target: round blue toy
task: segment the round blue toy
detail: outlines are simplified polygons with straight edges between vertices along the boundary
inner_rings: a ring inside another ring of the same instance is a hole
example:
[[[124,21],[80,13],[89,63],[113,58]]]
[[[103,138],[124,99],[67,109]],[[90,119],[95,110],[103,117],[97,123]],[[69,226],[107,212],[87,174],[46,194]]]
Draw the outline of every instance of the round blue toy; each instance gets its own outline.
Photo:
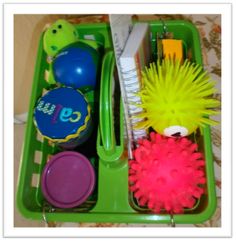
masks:
[[[95,89],[98,77],[99,63],[100,56],[99,52],[90,46],[85,43],[81,42],[78,42],[71,44],[61,50],[54,60],[52,64],[52,68],[55,81],[70,87],[77,88],[84,92]]]

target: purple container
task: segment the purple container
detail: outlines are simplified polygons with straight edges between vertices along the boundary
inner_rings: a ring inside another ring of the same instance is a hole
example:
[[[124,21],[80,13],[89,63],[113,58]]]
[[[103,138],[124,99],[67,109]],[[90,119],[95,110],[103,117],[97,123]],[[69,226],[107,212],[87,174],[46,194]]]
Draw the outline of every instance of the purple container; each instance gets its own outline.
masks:
[[[47,163],[44,169],[42,174],[41,185],[43,194],[47,201],[56,207],[63,208],[72,208],[80,205],[85,202],[92,193],[94,189],[95,185],[95,172],[93,167],[88,159],[83,155],[77,152],[70,151],[66,151],[57,154],[53,156],[51,160]]]

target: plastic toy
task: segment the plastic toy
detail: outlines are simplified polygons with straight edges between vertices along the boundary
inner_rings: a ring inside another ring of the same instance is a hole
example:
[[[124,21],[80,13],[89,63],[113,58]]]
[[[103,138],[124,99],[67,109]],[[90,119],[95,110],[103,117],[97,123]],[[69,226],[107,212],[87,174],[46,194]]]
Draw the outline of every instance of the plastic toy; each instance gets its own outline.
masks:
[[[72,43],[74,43],[78,41],[83,42],[91,46],[92,48],[96,49],[100,48],[97,42],[93,40],[86,39],[79,39],[79,35],[75,26],[69,22],[63,19],[59,19],[54,23],[46,30],[44,34],[43,41],[44,49],[48,56],[53,57],[57,54],[58,54],[60,50]]]
[[[44,48],[44,49],[48,56],[54,57],[61,49],[70,44],[76,42],[79,38],[78,33],[74,25],[65,20],[61,19],[59,19],[54,23],[45,31],[43,40]]]
[[[162,63],[159,62],[150,64],[150,67],[145,69],[143,73],[143,89],[139,94],[142,99],[141,107],[146,111],[136,116],[138,117],[147,119],[137,124],[136,128],[147,128],[151,127],[157,132],[166,136],[186,136],[194,132],[199,127],[203,127],[207,124],[212,125],[218,124],[213,120],[209,119],[207,115],[214,115],[218,112],[212,109],[219,106],[219,101],[212,98],[211,96],[216,90],[214,87],[215,82],[211,80],[210,76],[200,65],[192,63],[186,59],[182,65],[179,60],[168,59],[164,59]]]
[[[57,154],[53,156],[44,168],[42,175],[41,185],[43,194],[47,201],[51,204],[56,207],[63,208],[72,208],[80,205],[87,200],[93,191],[95,186],[95,172],[93,167],[87,158],[78,152],[66,151]]]
[[[58,55],[55,58],[52,63],[52,68],[55,80],[56,81],[67,86],[78,88],[84,92],[95,89],[98,77],[99,63],[100,56],[98,52],[87,44],[79,42],[71,44],[60,51]]]
[[[160,213],[164,209],[169,213],[183,213],[184,208],[192,208],[196,202],[196,198],[200,198],[204,191],[204,189],[198,185],[204,184],[206,181],[203,167],[205,164],[202,154],[196,151],[198,145],[185,138],[177,138],[165,137],[153,132],[150,135],[151,139],[150,141],[146,139],[140,140],[139,147],[134,152],[135,160],[130,161],[130,171],[129,181],[131,184],[130,188],[134,193],[135,198],[136,198],[141,206],[147,205],[152,210],[156,213]]]
[[[90,39],[83,39],[79,38],[79,34],[76,28],[76,26],[65,20],[61,19],[59,19],[48,28],[45,32],[43,36],[43,44],[44,50],[49,58],[48,57],[49,65],[49,74],[47,80],[49,84],[55,84],[56,82],[52,69],[52,67],[51,63],[56,55],[64,48],[70,45],[70,44],[80,42],[78,43],[83,43],[100,52],[102,51],[102,49],[101,45],[94,40]]]
[[[77,146],[85,142],[89,137],[92,131],[91,110],[90,106],[87,102],[82,93],[76,90],[66,87],[61,88],[57,88],[47,92],[46,94],[39,99],[36,105],[34,112],[34,121],[37,128],[40,133],[46,138],[52,141],[57,143],[64,148],[68,149],[72,149]]]

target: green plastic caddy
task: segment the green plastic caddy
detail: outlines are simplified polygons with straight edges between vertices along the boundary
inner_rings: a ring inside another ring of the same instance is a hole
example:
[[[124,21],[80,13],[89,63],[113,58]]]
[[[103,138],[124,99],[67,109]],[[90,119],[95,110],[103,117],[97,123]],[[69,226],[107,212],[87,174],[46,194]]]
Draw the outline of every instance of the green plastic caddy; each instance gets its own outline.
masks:
[[[124,121],[122,103],[119,95],[115,94],[119,92],[119,87],[114,95],[117,103],[113,104],[113,92],[115,65],[115,61],[111,38],[110,28],[108,24],[81,24],[77,26],[80,38],[93,37],[104,45],[105,52],[102,66],[100,84],[100,90],[96,93],[89,93],[87,97],[90,103],[98,109],[92,108],[97,116],[97,128],[94,132],[93,139],[88,147],[90,156],[88,157],[96,169],[97,185],[93,194],[85,203],[78,207],[69,209],[63,209],[55,208],[46,202],[41,192],[40,183],[41,172],[50,156],[61,151],[57,147],[46,140],[39,137],[33,121],[33,110],[37,100],[45,90],[53,88],[45,81],[44,76],[48,66],[43,48],[42,35],[40,39],[34,77],[26,131],[20,168],[17,193],[17,204],[18,208],[24,217],[31,219],[51,221],[82,222],[139,223],[147,223],[168,224],[172,223],[181,224],[192,224],[201,223],[209,219],[213,214],[216,208],[216,196],[210,132],[210,127],[205,127],[202,133],[198,132],[192,138],[198,143],[200,151],[204,153],[206,162],[206,193],[197,202],[194,208],[185,210],[184,214],[171,216],[168,214],[154,214],[146,208],[140,206],[129,191],[128,186],[128,165],[127,150],[124,137]],[[185,51],[185,55],[191,53],[191,61],[202,64],[200,41],[198,32],[194,25],[188,22],[175,20],[165,22],[169,32],[173,32],[174,38],[183,40]],[[153,22],[149,22],[152,36],[152,52],[155,59],[156,53],[156,34],[162,32],[163,23],[158,21]],[[114,106],[116,110],[112,110]]]

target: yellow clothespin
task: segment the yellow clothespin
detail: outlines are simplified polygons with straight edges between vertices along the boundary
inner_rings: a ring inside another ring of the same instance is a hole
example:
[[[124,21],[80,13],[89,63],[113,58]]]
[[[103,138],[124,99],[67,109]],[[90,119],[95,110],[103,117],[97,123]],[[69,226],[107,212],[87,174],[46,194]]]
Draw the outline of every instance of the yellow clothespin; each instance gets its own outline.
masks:
[[[160,61],[165,58],[173,58],[178,59],[182,62],[184,58],[183,49],[183,44],[182,40],[180,40],[174,39],[173,33],[168,31],[167,26],[163,20],[161,20],[163,29],[161,33],[157,33],[157,59]]]
[[[183,60],[183,45],[182,40],[170,39],[163,39],[162,41],[161,39],[162,45],[162,52],[163,58],[167,58],[176,59],[180,60],[181,63]]]

